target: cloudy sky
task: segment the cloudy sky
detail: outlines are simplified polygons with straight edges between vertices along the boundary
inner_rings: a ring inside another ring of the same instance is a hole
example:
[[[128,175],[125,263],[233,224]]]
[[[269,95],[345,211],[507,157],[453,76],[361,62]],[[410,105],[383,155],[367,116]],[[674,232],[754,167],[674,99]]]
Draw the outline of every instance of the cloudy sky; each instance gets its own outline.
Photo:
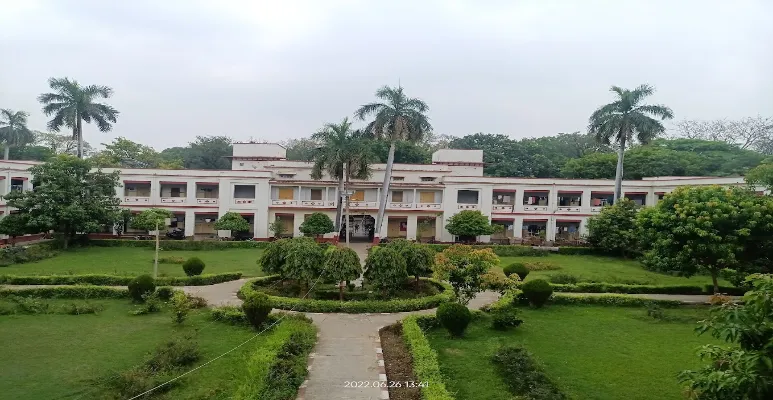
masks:
[[[708,1],[704,0],[636,1],[544,1],[491,0],[385,1],[326,0],[322,1],[197,0],[127,1],[93,0],[0,0],[0,107],[29,111],[31,129],[44,130],[46,120],[35,97],[46,90],[48,77],[72,77],[84,84],[109,85],[116,91],[110,102],[122,112],[113,132],[104,135],[91,126],[85,129],[86,140],[97,145],[119,135],[160,148],[186,144],[197,135],[228,135],[238,140],[261,139],[275,141],[308,135],[324,123],[350,116],[359,105],[372,100],[378,86],[402,84],[408,94],[427,101],[435,132],[459,136],[476,132],[501,133],[516,137],[534,137],[584,129],[590,112],[610,99],[609,85],[632,87],[645,82],[659,89],[651,101],[672,106],[678,120],[773,115],[773,1]]]

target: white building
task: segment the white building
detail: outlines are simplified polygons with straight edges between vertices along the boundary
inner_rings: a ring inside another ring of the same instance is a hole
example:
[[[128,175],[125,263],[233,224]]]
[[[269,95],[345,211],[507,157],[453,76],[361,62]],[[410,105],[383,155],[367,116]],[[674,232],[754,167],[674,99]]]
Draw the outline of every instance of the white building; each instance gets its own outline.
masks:
[[[431,164],[394,164],[385,220],[379,233],[369,232],[376,216],[385,169],[385,164],[375,164],[371,179],[352,181],[350,231],[355,240],[368,240],[372,237],[434,238],[439,241],[450,242],[456,239],[444,229],[447,218],[462,210],[478,210],[506,228],[492,239],[542,237],[548,240],[575,239],[586,232],[586,219],[599,212],[602,206],[611,202],[614,186],[614,180],[590,180],[483,177],[483,153],[479,150],[449,150],[435,151]],[[288,234],[300,235],[299,228],[306,215],[319,211],[335,217],[337,182],[325,177],[319,181],[311,179],[311,163],[285,160],[285,148],[277,144],[237,143],[233,145],[232,170],[191,170],[121,169],[121,185],[116,190],[122,206],[138,212],[150,207],[167,208],[176,214],[173,226],[184,227],[186,236],[204,237],[215,236],[214,221],[228,211],[239,212],[251,223],[253,235],[258,241],[270,237],[269,224],[277,219],[285,225]],[[693,177],[658,177],[623,182],[623,195],[645,206],[654,205],[665,194],[682,185],[743,184],[743,178]],[[30,176],[27,170],[34,162],[0,161],[1,195],[13,190],[30,189]],[[0,214],[9,212],[4,200],[0,200]],[[490,237],[480,237],[480,241],[490,241]]]

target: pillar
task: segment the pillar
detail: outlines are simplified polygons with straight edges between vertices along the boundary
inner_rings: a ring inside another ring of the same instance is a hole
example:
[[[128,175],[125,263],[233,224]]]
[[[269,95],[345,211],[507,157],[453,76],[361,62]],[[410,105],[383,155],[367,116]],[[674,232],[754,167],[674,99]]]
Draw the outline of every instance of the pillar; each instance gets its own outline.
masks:
[[[388,227],[389,217],[385,213],[384,218],[381,227],[379,231],[379,238],[386,238],[388,233]]]
[[[581,209],[587,212],[589,212],[591,207],[592,207],[591,201],[591,197],[592,191],[587,189],[583,190],[581,200]]]
[[[551,242],[555,240],[556,224],[556,222],[555,217],[549,217],[546,223],[546,240]]]
[[[195,230],[195,214],[193,210],[186,210],[185,213],[185,229],[184,227],[186,237],[190,237],[194,236]]]
[[[442,214],[441,214],[436,217],[435,222],[435,240],[438,241],[443,241],[443,235],[444,229],[443,218]]]
[[[196,205],[197,203],[196,194],[197,196],[196,187],[196,183],[194,182],[190,181],[186,182],[186,199],[185,203],[191,205]]]
[[[304,214],[302,213],[295,213],[293,216],[293,235],[294,237],[298,237],[302,235],[301,230],[300,232],[300,227],[304,220]]]
[[[513,230],[514,228],[513,237],[516,238],[523,238],[523,229],[522,231],[524,221],[522,216],[518,216],[520,217],[515,217],[513,220]]]
[[[414,214],[409,214],[407,218],[407,225],[406,240],[416,240],[417,234],[417,216]]]

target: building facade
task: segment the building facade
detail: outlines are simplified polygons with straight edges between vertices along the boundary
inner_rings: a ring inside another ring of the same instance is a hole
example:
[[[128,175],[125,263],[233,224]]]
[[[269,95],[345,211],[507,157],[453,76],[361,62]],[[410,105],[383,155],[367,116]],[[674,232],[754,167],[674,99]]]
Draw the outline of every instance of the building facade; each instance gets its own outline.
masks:
[[[614,180],[595,180],[483,177],[483,151],[445,149],[433,153],[432,164],[394,164],[384,223],[378,233],[373,231],[385,170],[385,164],[375,164],[371,179],[351,181],[350,217],[347,225],[353,240],[371,240],[378,238],[432,239],[450,243],[456,239],[444,229],[448,218],[461,210],[478,210],[491,218],[492,222],[503,226],[503,230],[492,236],[479,237],[480,241],[516,241],[534,238],[550,241],[577,240],[587,232],[587,219],[612,202]],[[171,226],[184,229],[186,236],[197,238],[217,237],[214,223],[220,215],[230,211],[239,213],[249,221],[253,237],[259,240],[273,236],[268,224],[278,220],[288,235],[298,236],[301,223],[312,212],[323,212],[335,218],[338,182],[326,176],[319,180],[311,179],[311,163],[285,160],[285,148],[277,144],[263,143],[237,143],[233,145],[232,170],[192,170],[120,169],[120,186],[115,189],[123,207],[138,212],[150,207],[170,209],[175,215]],[[677,187],[687,185],[743,185],[743,177],[657,177],[623,182],[623,195],[643,206],[651,206]],[[30,190],[32,181],[28,169],[37,163],[18,161],[0,161],[0,195],[16,190]],[[4,200],[0,200],[0,215],[10,212]]]

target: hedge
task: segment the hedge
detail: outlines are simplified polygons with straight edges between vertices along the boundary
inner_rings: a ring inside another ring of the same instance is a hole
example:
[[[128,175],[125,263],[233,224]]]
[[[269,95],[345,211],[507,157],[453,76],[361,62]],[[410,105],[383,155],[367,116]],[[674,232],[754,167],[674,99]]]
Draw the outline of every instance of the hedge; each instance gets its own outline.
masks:
[[[677,307],[683,305],[679,300],[668,300],[650,299],[632,296],[617,294],[613,294],[594,296],[582,296],[555,294],[550,299],[548,304],[569,305],[596,305],[626,307],[646,307],[656,305],[663,307]]]
[[[564,255],[604,255],[600,251],[594,248],[590,247],[566,246],[562,246],[558,248],[558,253]]]
[[[555,292],[590,293],[610,293],[633,294],[672,294],[693,295],[706,294],[703,287],[696,285],[672,285],[668,286],[650,285],[635,285],[604,283],[579,282],[575,284],[551,284]]]
[[[304,299],[268,295],[274,308],[302,312],[317,312],[330,313],[334,312],[353,313],[396,312],[414,311],[435,308],[441,303],[451,301],[453,297],[453,290],[449,284],[426,278],[421,278],[441,286],[444,290],[439,294],[412,299],[378,300],[348,301]],[[253,279],[245,283],[239,291],[239,297],[243,298],[251,291],[255,291],[254,284],[262,280],[277,280],[277,275],[272,275]]]
[[[423,400],[453,400],[454,398],[450,392],[446,389],[440,369],[437,357],[437,353],[432,349],[417,320],[420,317],[414,316],[409,316],[402,321],[402,327],[403,337],[411,353],[413,362],[413,367],[417,380],[429,384],[421,388],[421,396]],[[429,320],[431,318],[421,317],[425,320]]]
[[[54,257],[59,254],[54,248],[55,246],[49,242],[43,242],[29,245],[19,244],[15,246],[8,246],[0,249],[0,267],[33,262]]]
[[[527,256],[545,256],[549,255],[550,251],[545,249],[541,249],[520,245],[499,245],[495,244],[485,245],[476,244],[471,246],[475,248],[491,248],[496,255],[504,257]],[[440,252],[453,245],[449,244],[427,244],[427,246],[437,252]]]
[[[88,274],[86,275],[64,275],[42,276],[24,276],[0,275],[0,284],[17,285],[72,285],[85,284],[107,286],[125,286],[135,277],[129,276],[123,276],[96,274]],[[181,286],[200,286],[216,284],[241,279],[242,273],[223,273],[221,274],[208,274],[190,277],[160,277],[155,280],[156,285]]]
[[[739,296],[743,296],[748,289],[736,287],[726,286],[719,286],[719,293],[728,295]],[[711,283],[705,286],[705,292],[709,294],[714,294],[714,287]]]
[[[13,295],[23,297],[52,298],[75,299],[95,299],[99,298],[104,299],[121,299],[130,297],[127,289],[107,287],[103,286],[85,286],[70,286],[48,287],[20,289],[16,290],[12,289],[4,289],[0,290],[0,297],[5,297]]]
[[[160,248],[164,250],[214,250],[237,249],[261,249],[267,246],[270,242],[250,241],[202,241],[180,240],[160,240]],[[95,239],[88,242],[88,246],[101,247],[130,247],[155,248],[155,240],[106,239]]]

